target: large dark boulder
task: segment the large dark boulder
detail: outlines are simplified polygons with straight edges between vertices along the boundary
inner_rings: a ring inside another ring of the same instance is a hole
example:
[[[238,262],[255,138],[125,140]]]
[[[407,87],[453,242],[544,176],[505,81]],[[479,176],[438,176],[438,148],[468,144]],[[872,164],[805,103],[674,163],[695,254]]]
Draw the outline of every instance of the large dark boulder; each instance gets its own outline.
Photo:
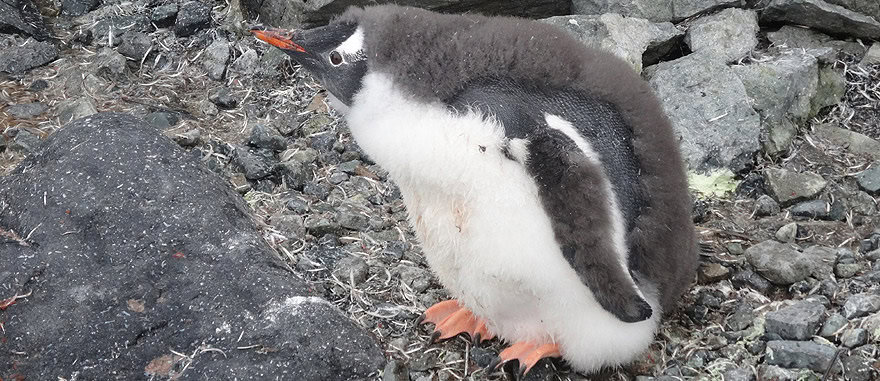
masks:
[[[278,27],[286,27],[313,26],[325,24],[334,16],[341,13],[350,6],[363,6],[387,3],[423,8],[444,13],[476,13],[488,15],[508,15],[532,18],[541,18],[569,14],[571,7],[571,1],[559,0],[443,0],[436,1],[426,0],[319,0],[238,0],[246,16],[251,19],[257,19],[262,23]]]
[[[386,360],[374,339],[324,299],[312,296],[306,284],[275,259],[256,228],[243,201],[217,177],[147,123],[126,114],[106,113],[77,120],[53,135],[10,175],[0,178],[0,323],[0,379],[169,379],[253,379],[340,380],[373,378]]]
[[[31,36],[40,41],[45,40],[50,36],[42,17],[39,11],[32,1],[28,0],[0,0],[0,33],[18,33]]]

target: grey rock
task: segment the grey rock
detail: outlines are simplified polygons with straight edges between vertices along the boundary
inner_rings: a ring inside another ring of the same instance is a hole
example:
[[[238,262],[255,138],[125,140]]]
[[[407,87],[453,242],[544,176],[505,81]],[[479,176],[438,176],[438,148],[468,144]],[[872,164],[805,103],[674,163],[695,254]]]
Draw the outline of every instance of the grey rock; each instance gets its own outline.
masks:
[[[206,71],[210,79],[218,80],[222,80],[226,70],[226,66],[231,57],[230,52],[230,46],[228,42],[221,39],[217,39],[210,45],[206,49],[202,56],[202,66]]]
[[[876,313],[863,318],[862,326],[868,331],[870,339],[875,342],[880,341],[880,313]]]
[[[813,342],[780,340],[767,342],[765,362],[770,365],[775,365],[787,368],[804,368],[823,373],[832,365],[832,361],[835,356],[836,350],[834,347],[818,344]]]
[[[797,370],[793,370],[782,368],[777,366],[760,364],[757,368],[758,378],[760,380],[785,381],[801,381],[802,372]]]
[[[196,353],[205,348],[222,351],[226,356],[204,352],[196,358],[199,378],[288,378],[300,380],[367,379],[386,363],[382,351],[372,337],[325,300],[310,295],[309,286],[277,261],[250,217],[250,208],[216,175],[203,169],[199,161],[141,120],[125,114],[101,114],[69,124],[52,135],[40,149],[9,175],[0,177],[0,192],[4,199],[0,226],[18,231],[32,231],[33,246],[4,245],[0,263],[0,282],[17,290],[38,289],[46,293],[4,310],[5,334],[16,338],[9,349],[42,354],[17,363],[17,371],[35,379],[54,379],[59,374],[75,374],[84,379],[104,379],[109,374],[121,379],[169,378],[175,356],[172,351]],[[259,343],[272,351],[242,350],[243,343]],[[6,368],[12,358],[5,356],[0,361]],[[63,252],[79,254],[59,256]]]
[[[97,8],[99,4],[99,0],[61,0],[61,14],[67,16],[79,16],[87,13]]]
[[[880,193],[880,162],[875,162],[872,167],[855,175],[855,177],[860,188],[866,192],[876,195]]]
[[[862,134],[842,128],[832,124],[820,124],[814,128],[814,136],[834,147],[845,147],[847,151],[855,154],[864,155],[874,160],[880,160],[880,142]]]
[[[755,381],[756,377],[753,370],[748,368],[732,368],[734,369],[729,369],[722,374],[722,379],[725,381]]]
[[[714,283],[729,278],[730,274],[730,269],[718,263],[707,263],[700,266],[697,272],[700,283]]]
[[[193,1],[182,4],[179,8],[173,28],[175,33],[179,37],[186,37],[194,34],[199,30],[209,27],[211,23],[211,5],[198,1]]]
[[[829,3],[835,4],[856,12],[872,17],[876,20],[880,20],[880,3],[872,1],[852,0],[828,0]]]
[[[161,130],[167,129],[175,125],[179,122],[179,118],[176,113],[169,112],[163,111],[155,111],[157,112],[152,112],[146,115],[144,118],[148,123]]]
[[[855,42],[836,40],[827,35],[808,28],[790,25],[785,25],[778,30],[767,33],[767,38],[774,46],[789,49],[809,49],[832,48],[832,55],[818,57],[821,63],[832,64],[836,61],[838,53],[843,52],[853,56],[861,56],[864,52],[863,46]]]
[[[288,161],[280,163],[280,169],[283,181],[287,186],[288,189],[297,190],[302,191],[306,183],[312,181],[314,177],[312,171],[307,168],[306,165],[295,161]]]
[[[842,358],[842,364],[848,381],[872,381],[876,380],[880,372],[873,365],[876,360],[857,354],[851,354]]]
[[[298,163],[305,164],[314,163],[318,156],[318,152],[311,148],[304,148],[297,151],[290,155],[290,160]]]
[[[768,240],[748,248],[745,253],[748,261],[755,269],[759,273],[775,284],[780,285],[788,285],[805,279],[811,274],[812,268],[812,261],[801,253],[793,249],[788,245],[771,240]]]
[[[868,335],[867,331],[862,328],[854,328],[845,330],[841,335],[840,340],[842,345],[848,348],[853,348],[858,347],[867,343]]]
[[[259,63],[259,55],[255,50],[251,49],[247,49],[244,53],[235,60],[229,69],[235,72],[247,75],[252,75],[257,72]]]
[[[109,47],[105,47],[100,50],[95,61],[96,73],[106,79],[113,80],[124,77],[128,72],[128,70],[125,56]]]
[[[192,147],[197,145],[200,141],[201,137],[201,133],[199,129],[195,128],[186,131],[180,134],[175,134],[172,139],[178,144],[183,147]]]
[[[290,210],[298,214],[304,214],[309,212],[310,208],[307,202],[299,198],[292,198],[285,203],[285,206]]]
[[[838,104],[846,93],[846,80],[843,74],[830,65],[820,65],[818,75],[819,73],[816,93],[811,101],[811,108],[810,115],[814,115],[819,114],[822,109],[829,106],[834,106]]]
[[[671,50],[676,40],[680,40],[684,34],[670,23],[653,23],[643,18],[626,17],[613,13],[598,15],[586,15],[558,16],[545,19],[541,21],[561,28],[586,45],[595,48],[610,52],[629,63],[634,70],[641,72],[643,65],[643,57],[648,49],[652,50],[649,55],[652,60],[657,60]]]
[[[862,59],[858,64],[866,67],[872,65],[880,64],[880,43],[874,43],[868,50]]]
[[[839,263],[835,265],[834,272],[837,277],[841,279],[845,279],[850,278],[854,276],[862,270],[862,265],[858,263]]]
[[[812,103],[818,87],[818,66],[814,51],[790,50],[781,53],[770,60],[731,67],[742,81],[754,108],[761,117],[769,136],[764,142],[764,151],[770,154],[776,154],[787,150],[797,131],[797,125],[803,124],[811,117]]]
[[[348,180],[349,179],[349,175],[343,172],[333,172],[328,178],[328,180],[331,184],[338,185]]]
[[[761,293],[767,293],[774,285],[764,277],[756,273],[748,268],[742,270],[737,272],[731,277],[731,281],[734,286],[740,288],[745,288],[743,287],[751,288]]]
[[[693,54],[680,59],[659,64],[650,81],[672,122],[676,135],[681,138],[682,154],[690,169],[701,171],[725,166],[735,171],[745,169],[759,148],[760,122],[758,115],[747,102],[746,92],[741,80],[725,64]]]
[[[48,39],[50,34],[44,23],[41,13],[35,4],[29,0],[4,0],[0,2],[0,31],[5,31],[2,33],[19,33],[24,35],[31,36],[40,41]]]
[[[846,34],[854,37],[874,39],[880,38],[880,22],[868,16],[854,12],[840,6],[828,3],[821,0],[772,0],[761,15],[761,21],[765,23],[782,22],[808,26],[817,30],[833,34]]]
[[[836,312],[829,315],[822,327],[818,335],[827,339],[832,339],[839,330],[848,324],[848,320],[844,316]]]
[[[403,361],[396,360],[392,360],[388,361],[383,371],[383,376],[382,381],[410,381],[409,371],[406,365]]]
[[[237,147],[235,151],[234,162],[241,167],[245,175],[248,180],[258,180],[268,177],[274,170],[274,161],[271,156],[254,149],[248,149],[244,147]]]
[[[121,42],[117,49],[120,54],[134,61],[139,63],[143,60],[150,50],[152,46],[152,41],[149,35],[142,32],[134,31],[129,31],[121,34]]]
[[[366,280],[369,273],[369,267],[364,259],[354,255],[351,255],[336,262],[333,273],[340,281],[347,284],[352,280],[356,286]]]
[[[332,149],[336,141],[336,136],[332,133],[328,132],[312,136],[310,143],[311,147],[316,150],[320,153],[330,152]]]
[[[174,24],[178,13],[178,3],[171,3],[155,7],[151,12],[151,20],[159,27],[163,28],[168,27]]]
[[[861,293],[850,296],[846,301],[844,305],[843,314],[847,319],[852,319],[866,316],[875,312],[880,311],[880,295],[864,293]]]
[[[330,191],[327,187],[321,184],[316,182],[310,181],[305,184],[303,188],[303,193],[311,196],[315,197],[320,200],[326,200],[329,195]]]
[[[303,218],[302,216],[283,213],[271,216],[271,224],[283,235],[289,240],[301,239],[305,239],[306,229]]]
[[[16,129],[14,139],[9,144],[8,149],[25,154],[29,154],[39,147],[41,143],[40,137],[27,129]],[[12,129],[7,130],[7,135],[12,135]]]
[[[690,25],[684,40],[693,52],[710,56],[725,62],[735,62],[744,57],[758,45],[757,34],[759,30],[756,11],[733,8],[728,8],[716,14],[697,19]]]
[[[114,16],[102,19],[95,23],[92,28],[94,43],[99,46],[105,46],[112,47],[121,44],[121,36],[127,31],[149,32],[153,29],[150,20],[147,16],[139,14],[134,15],[118,16]]]
[[[756,316],[753,308],[747,303],[742,302],[738,304],[731,315],[726,319],[725,324],[731,329],[735,331],[740,331],[749,327],[752,323]]]
[[[817,279],[823,280],[826,279],[831,279],[832,269],[837,257],[837,250],[833,248],[815,245],[809,247],[802,252],[802,255],[806,262],[811,275]]]
[[[306,217],[304,224],[308,233],[316,237],[321,237],[327,234],[331,234],[336,235],[344,233],[344,231],[338,223],[327,217],[319,215],[313,215]]]
[[[427,270],[417,267],[401,264],[393,269],[392,274],[397,276],[403,284],[411,288],[416,292],[423,292],[429,288],[431,284],[431,275]]]
[[[792,215],[798,217],[805,217],[813,219],[822,219],[826,220],[831,219],[831,204],[823,200],[811,200],[798,203],[792,206],[789,210]]]
[[[267,149],[275,151],[283,151],[287,146],[286,139],[282,136],[273,127],[260,123],[253,125],[249,139],[248,144],[255,147]]]
[[[573,0],[572,5],[572,12],[578,14],[601,14],[613,12],[629,16],[645,18],[655,22],[683,20],[698,14],[720,8],[740,5],[740,1],[730,0],[627,0],[617,1],[595,0]]]
[[[366,231],[369,227],[369,219],[358,211],[350,210],[341,210],[336,214],[336,218],[340,225],[344,228],[357,231]]]
[[[783,206],[787,206],[799,201],[811,199],[817,196],[825,187],[828,183],[820,175],[810,172],[795,172],[784,169],[774,168],[767,168],[764,172],[767,185],[772,196]]]
[[[826,308],[818,303],[805,301],[801,301],[775,311],[765,314],[765,329],[768,334],[774,334],[783,339],[794,340],[807,340],[813,336],[819,329],[825,319]]]
[[[356,174],[357,168],[363,163],[359,160],[352,160],[345,162],[341,163],[337,166],[337,170],[343,172],[347,174],[352,175]]]
[[[44,113],[49,107],[44,104],[39,102],[31,102],[33,103],[28,103],[9,105],[4,111],[15,118],[25,119],[32,118],[36,117]]]
[[[58,56],[58,50],[53,44],[29,39],[23,46],[13,45],[4,49],[0,50],[0,72],[4,72],[12,74],[21,74],[30,70],[47,64],[55,60]]]
[[[797,237],[798,229],[798,224],[795,222],[791,222],[781,227],[776,231],[775,236],[776,240],[785,243],[789,243],[794,242]]]
[[[252,15],[251,19],[259,19],[262,23],[290,28],[294,27],[324,25],[334,16],[341,13],[350,6],[363,6],[367,4],[359,0],[309,1],[298,0],[294,1],[268,0],[264,1],[247,0],[241,2],[240,7],[245,14]],[[545,18],[551,16],[570,14],[571,1],[561,0],[493,0],[483,1],[449,0],[440,1],[428,0],[412,0],[402,4],[433,10],[443,13],[466,13],[521,16],[532,19]],[[395,3],[389,0],[373,0],[369,4]]]
[[[75,100],[63,102],[57,107],[60,121],[63,123],[67,123],[71,121],[98,113],[92,98],[85,96]]]
[[[238,106],[238,99],[234,96],[229,88],[225,87],[222,87],[211,92],[209,96],[209,100],[219,108],[224,109],[232,109]]]
[[[755,216],[771,216],[779,213],[781,209],[778,203],[771,197],[767,195],[762,195],[757,199],[756,206]]]

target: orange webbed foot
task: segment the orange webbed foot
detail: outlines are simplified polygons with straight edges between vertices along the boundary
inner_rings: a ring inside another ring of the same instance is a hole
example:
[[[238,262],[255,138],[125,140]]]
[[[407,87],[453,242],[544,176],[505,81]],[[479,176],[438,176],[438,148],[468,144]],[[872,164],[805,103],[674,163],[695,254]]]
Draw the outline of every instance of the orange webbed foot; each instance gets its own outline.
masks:
[[[475,344],[494,338],[494,335],[488,331],[486,324],[484,320],[475,316],[467,309],[459,305],[457,301],[453,300],[449,300],[438,303],[427,309],[421,319],[420,323],[432,323],[436,325],[432,337],[432,342],[443,340],[453,337],[461,333],[467,333]]]
[[[498,358],[490,364],[487,369],[490,373],[501,365],[515,359],[519,362],[518,379],[523,375],[529,372],[540,359],[547,357],[560,357],[561,353],[557,344],[539,344],[528,342],[517,342],[512,345],[501,352]]]

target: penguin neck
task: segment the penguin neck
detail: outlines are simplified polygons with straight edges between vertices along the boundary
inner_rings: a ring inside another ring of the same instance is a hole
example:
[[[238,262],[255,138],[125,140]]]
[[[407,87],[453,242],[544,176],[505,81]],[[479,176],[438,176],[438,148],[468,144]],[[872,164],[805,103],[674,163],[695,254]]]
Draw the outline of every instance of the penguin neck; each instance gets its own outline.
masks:
[[[480,170],[472,166],[474,156],[488,149],[500,147],[504,140],[503,128],[496,122],[473,111],[460,113],[453,111],[440,101],[426,102],[412,96],[399,86],[387,74],[372,72],[364,77],[361,88],[345,116],[353,136],[364,151],[378,164],[383,167],[402,188],[409,184],[421,187],[438,187],[447,191],[478,174],[468,172]]]

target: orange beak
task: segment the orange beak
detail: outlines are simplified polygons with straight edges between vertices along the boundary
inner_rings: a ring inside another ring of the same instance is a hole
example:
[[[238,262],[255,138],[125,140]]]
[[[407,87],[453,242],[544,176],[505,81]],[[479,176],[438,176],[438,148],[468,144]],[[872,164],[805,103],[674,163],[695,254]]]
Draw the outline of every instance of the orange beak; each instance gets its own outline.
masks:
[[[269,29],[262,27],[253,27],[250,31],[257,38],[281,49],[305,53],[306,51],[303,47],[293,41],[292,38],[294,31],[274,28]]]

